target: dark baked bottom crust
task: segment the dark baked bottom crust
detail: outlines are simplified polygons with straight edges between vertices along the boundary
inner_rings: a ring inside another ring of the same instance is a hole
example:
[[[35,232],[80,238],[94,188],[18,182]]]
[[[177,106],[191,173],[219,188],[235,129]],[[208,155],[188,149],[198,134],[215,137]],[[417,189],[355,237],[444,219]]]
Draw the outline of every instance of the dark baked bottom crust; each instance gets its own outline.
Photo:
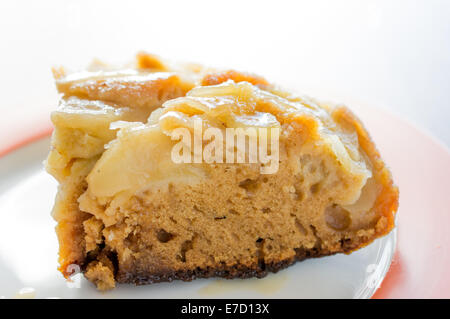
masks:
[[[134,272],[123,272],[119,271],[116,276],[117,283],[125,283],[139,285],[143,285],[162,282],[170,282],[174,280],[191,281],[197,278],[203,278],[220,277],[228,279],[239,278],[243,279],[252,277],[263,278],[270,272],[275,273],[299,261],[310,258],[314,258],[332,255],[340,252],[344,252],[348,253],[352,250],[344,247],[342,251],[332,252],[314,248],[309,250],[297,249],[295,257],[276,262],[266,263],[262,262],[256,263],[250,266],[241,264],[237,264],[232,266],[225,266],[213,268],[203,268],[198,267],[193,270],[170,271],[162,272],[158,274],[138,271]]]
[[[293,257],[277,261],[265,262],[263,257],[257,262],[250,264],[238,263],[229,267],[224,263],[214,267],[203,267],[199,266],[194,269],[177,269],[163,268],[163,265],[152,266],[141,260],[141,263],[129,264],[121,268],[118,262],[116,253],[103,245],[99,245],[97,253],[91,253],[81,267],[87,278],[98,286],[100,290],[114,289],[115,283],[122,283],[139,285],[143,285],[162,282],[171,282],[174,280],[191,281],[198,278],[204,278],[219,277],[228,279],[239,278],[243,279],[252,277],[261,278],[265,277],[270,272],[275,273],[296,263],[305,259],[322,257],[342,253],[348,254],[367,245],[374,240],[376,236],[372,238],[360,237],[355,240],[347,239],[341,239],[339,243],[339,247],[332,250],[325,248],[320,240],[317,242],[315,247],[308,249],[302,248],[295,248],[295,254]],[[102,269],[89,278],[88,274],[90,265],[95,267],[100,263]],[[101,282],[106,276],[107,282]]]

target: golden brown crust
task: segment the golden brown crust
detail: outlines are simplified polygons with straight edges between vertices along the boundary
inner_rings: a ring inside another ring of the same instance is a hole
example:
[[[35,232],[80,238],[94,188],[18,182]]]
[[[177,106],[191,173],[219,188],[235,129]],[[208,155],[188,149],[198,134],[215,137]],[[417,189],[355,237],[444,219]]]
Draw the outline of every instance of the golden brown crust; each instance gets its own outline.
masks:
[[[123,106],[141,108],[145,107],[151,109],[158,107],[163,101],[185,95],[186,92],[193,87],[187,83],[184,83],[177,74],[163,72],[165,73],[153,73],[138,75],[131,75],[127,78],[121,76],[114,78],[87,79],[81,86],[78,82],[73,83],[61,81],[58,85],[60,91],[66,95],[71,96],[76,96],[82,99],[97,100],[113,103]]]
[[[245,81],[257,86],[264,88],[271,85],[262,77],[253,74],[235,71],[236,70],[229,70],[227,71],[210,73],[205,75],[202,80],[200,84],[204,86],[215,85],[220,84],[229,80],[232,80],[237,83]]]
[[[154,55],[144,52],[139,52],[136,57],[137,63],[137,68],[140,69],[145,69],[153,71],[164,72],[170,71],[170,68],[158,57]]]
[[[55,229],[57,234],[60,245],[59,250],[59,258],[58,260],[60,265],[58,269],[61,271],[66,278],[72,274],[68,266],[73,264],[78,265],[82,265],[85,259],[84,246],[84,233],[83,228],[81,222],[75,222],[59,221]]]
[[[398,187],[394,185],[391,173],[382,159],[379,152],[369,134],[360,120],[348,109],[344,107],[338,107],[334,110],[333,115],[336,121],[344,125],[351,125],[357,132],[360,146],[369,158],[372,165],[375,179],[382,185],[382,189],[375,203],[375,211],[384,217],[379,220],[376,229],[377,234],[374,239],[387,234],[395,227],[395,216],[398,209],[399,197],[399,192]],[[360,248],[373,242],[370,241],[365,244],[357,248]]]

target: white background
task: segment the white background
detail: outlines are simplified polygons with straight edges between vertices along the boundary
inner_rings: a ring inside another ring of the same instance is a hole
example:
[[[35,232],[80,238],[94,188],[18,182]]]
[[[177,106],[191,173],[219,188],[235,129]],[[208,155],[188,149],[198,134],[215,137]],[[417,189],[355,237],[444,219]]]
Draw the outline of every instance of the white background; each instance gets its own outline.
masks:
[[[57,98],[50,71],[51,66],[61,64],[73,66],[86,64],[94,57],[117,61],[130,59],[136,51],[146,50],[166,57],[255,72],[286,87],[294,88],[303,93],[327,99],[333,97],[337,102],[362,103],[387,109],[435,136],[449,146],[450,142],[450,1],[381,0],[375,1],[348,0],[334,1],[244,1],[216,1],[0,1],[0,133],[23,130],[23,126],[48,121],[48,112],[55,107]]]

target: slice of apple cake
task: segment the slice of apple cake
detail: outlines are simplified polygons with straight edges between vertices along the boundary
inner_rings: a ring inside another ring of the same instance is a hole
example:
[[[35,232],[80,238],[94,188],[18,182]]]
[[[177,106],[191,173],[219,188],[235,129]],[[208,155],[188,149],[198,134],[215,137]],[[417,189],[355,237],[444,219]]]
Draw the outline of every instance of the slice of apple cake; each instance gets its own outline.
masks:
[[[53,214],[58,223],[56,231],[60,242],[60,271],[68,277],[76,264],[101,290],[113,288],[117,283],[145,284],[176,279],[191,280],[197,277],[262,277],[269,271],[276,271],[304,258],[324,256],[341,252],[349,253],[392,231],[398,203],[398,192],[386,167],[363,125],[346,107],[322,104],[280,89],[259,76],[233,71],[217,71],[193,65],[172,66],[151,55],[141,53],[133,65],[119,69],[98,63],[88,71],[69,74],[62,69],[54,71],[58,89],[63,94],[59,109],[51,115],[55,128],[46,168],[60,183]]]

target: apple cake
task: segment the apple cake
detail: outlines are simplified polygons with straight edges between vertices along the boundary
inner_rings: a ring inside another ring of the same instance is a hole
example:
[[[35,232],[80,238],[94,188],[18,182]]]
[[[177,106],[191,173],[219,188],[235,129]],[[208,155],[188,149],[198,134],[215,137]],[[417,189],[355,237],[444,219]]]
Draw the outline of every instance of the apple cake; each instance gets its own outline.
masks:
[[[53,69],[56,85],[61,97],[58,109],[50,115],[55,128],[45,168],[60,182],[52,214],[57,222],[56,231],[60,245],[59,254],[60,270],[67,278],[76,264],[99,290],[111,289],[118,283],[146,284],[177,279],[186,280],[216,276],[228,278],[262,277],[304,259],[354,251],[389,233],[393,228],[398,202],[398,190],[394,185],[389,171],[363,125],[351,111],[343,106],[326,104],[286,91],[256,75],[230,70],[216,70],[192,64],[175,64],[141,52],[131,64],[115,66],[96,61],[83,72],[70,72],[63,68]],[[231,130],[248,133],[241,144],[224,145],[214,144]],[[261,155],[264,135],[273,143],[265,146],[270,162],[261,157],[250,158],[252,136]],[[228,161],[229,152],[244,155],[241,161]],[[194,141],[181,139],[179,131],[191,133]],[[210,157],[203,156],[213,143],[215,148]],[[174,154],[182,154],[182,161],[174,160]],[[205,136],[209,129],[219,135]]]

